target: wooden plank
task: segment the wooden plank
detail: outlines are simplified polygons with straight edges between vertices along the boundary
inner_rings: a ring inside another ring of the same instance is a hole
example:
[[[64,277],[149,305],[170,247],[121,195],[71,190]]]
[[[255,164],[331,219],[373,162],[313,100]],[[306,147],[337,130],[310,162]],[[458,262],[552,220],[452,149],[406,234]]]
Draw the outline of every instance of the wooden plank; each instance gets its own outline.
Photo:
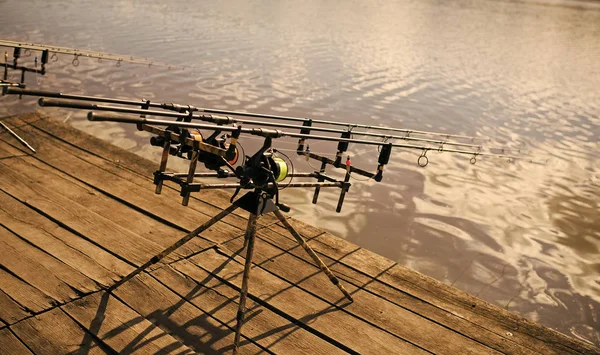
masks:
[[[82,294],[91,292],[99,289],[98,285],[81,273],[49,255],[25,242],[3,227],[0,227],[0,259],[4,268],[10,271],[10,273],[16,276],[52,298],[59,303],[67,302],[78,297]]]
[[[180,271],[175,271],[172,267],[168,266],[156,270],[151,273],[162,283],[198,308],[214,317],[231,329],[235,327],[238,304],[236,300],[240,292],[218,281],[210,274],[187,261],[183,260],[175,264]],[[287,319],[283,318],[272,311],[253,302],[248,299],[245,325],[242,330],[242,335],[253,340],[261,346],[272,352],[284,354],[298,352],[309,354],[333,354],[346,353],[339,348]],[[242,348],[248,347],[248,341],[241,341]],[[234,332],[230,330],[230,335]]]
[[[562,334],[541,326],[440,282],[394,263],[383,257],[364,249],[359,253],[352,252],[360,247],[326,233],[310,241],[313,248],[320,253],[330,256],[345,265],[359,270],[400,291],[411,295],[456,315],[493,332],[528,349],[546,354],[585,353],[593,354],[595,350],[587,344],[577,341]]]
[[[30,135],[34,145],[39,146],[39,151],[36,157],[50,164],[64,172],[79,178],[81,173],[71,166],[80,166],[84,161],[91,165],[86,171],[85,181],[117,196],[121,196],[118,191],[130,191],[137,188],[129,184],[137,185],[138,190],[144,192],[139,194],[124,194],[131,198],[137,198],[141,200],[131,203],[137,206],[151,206],[146,210],[156,213],[169,215],[190,213],[189,209],[202,213],[209,218],[217,214],[224,208],[228,207],[230,194],[216,190],[205,190],[199,196],[202,200],[197,199],[187,208],[181,205],[181,197],[176,189],[170,188],[163,189],[162,198],[147,191],[154,191],[152,180],[153,172],[157,169],[157,164],[148,161],[134,154],[121,150],[113,151],[115,147],[107,143],[67,126],[45,120],[36,121],[34,126],[29,126],[17,117],[7,119],[13,122],[25,133]],[[228,223],[239,228],[245,228],[247,213],[243,211],[239,211],[223,220]],[[107,184],[107,173],[113,180],[115,175],[123,178],[126,189],[117,184]],[[104,147],[92,153],[85,149],[91,147]],[[265,218],[265,224],[274,222],[275,218],[270,216]],[[18,144],[6,141],[20,150],[23,149]],[[69,143],[59,141],[55,138],[67,139]],[[124,168],[123,159],[129,163]],[[96,154],[101,153],[102,157]]]
[[[17,156],[27,156],[27,153],[26,153],[22,151],[17,151],[16,154],[14,153],[4,151],[0,151],[0,160],[5,160],[3,159],[11,158]],[[10,134],[1,127],[0,128],[0,138],[6,140],[15,139]]]
[[[61,225],[86,237],[113,253],[138,265],[142,264],[163,249],[158,245],[115,224],[111,221],[89,210],[84,206],[63,196],[59,193],[43,187],[28,177],[17,173],[0,162],[0,190],[27,205],[34,208]]]
[[[357,301],[343,307],[344,312],[348,312],[363,321],[403,339],[407,339],[425,349],[434,353],[447,351],[464,354],[499,353],[482,344],[455,332],[422,316],[363,290],[344,284],[350,293],[353,290],[353,296]],[[331,305],[343,303],[343,296],[339,291],[319,269],[303,260],[270,245],[259,239],[255,243],[255,261],[263,268],[315,296]],[[243,247],[244,239],[240,238],[224,245],[232,250],[237,250]],[[411,323],[411,328],[405,325]]]
[[[88,354],[106,354],[110,353],[105,344],[99,342],[88,334],[82,329],[68,316],[60,309],[60,308],[56,308],[49,311],[23,321],[11,327],[17,336],[24,341],[31,350],[37,354],[74,354],[80,352]]]
[[[371,277],[330,258],[326,255],[321,255],[322,261],[344,282],[355,286],[369,293],[370,297],[375,296],[422,316],[429,321],[466,336],[501,352],[515,354],[530,354],[534,352],[500,335],[494,333],[452,313],[435,306],[409,294],[402,292]],[[282,235],[269,228],[261,231],[257,234],[259,238],[255,254],[255,263],[263,267],[293,283],[300,282],[304,279],[303,274],[297,272],[298,268],[291,266],[297,262],[293,261],[289,264],[284,257],[288,254],[307,263],[314,272],[319,270],[298,243],[289,236]],[[238,239],[223,245],[235,250],[240,247],[242,241]],[[340,297],[334,290],[333,298],[328,298],[331,303]],[[357,297],[355,304],[362,304],[369,301]],[[363,250],[359,248],[348,251],[347,255]],[[286,268],[273,265],[278,263],[290,266]],[[294,270],[286,275],[285,270]],[[317,295],[326,296],[318,291]],[[382,327],[388,324],[383,322]],[[279,272],[280,268],[285,272]],[[307,275],[311,272],[305,271]]]
[[[76,268],[85,275],[102,285],[106,285],[130,272],[134,268],[105,250],[61,227],[47,218],[0,191],[0,218],[1,224],[32,244],[66,263],[70,266]]]
[[[126,151],[100,139],[61,123],[49,119],[36,114],[26,114],[7,118],[6,121],[13,122],[15,119],[15,125],[20,126],[24,123],[28,123],[37,128],[55,137],[67,142],[78,149],[84,150],[94,155],[99,156],[109,161],[117,162],[128,169],[146,178],[151,177],[158,167],[158,163],[144,159],[134,153]],[[232,193],[218,190],[207,190],[202,193],[202,200],[211,202],[205,204],[223,209],[227,207]],[[208,215],[213,215],[217,213],[211,213]]]
[[[331,305],[296,287],[292,284],[273,275],[255,266],[252,270],[250,293],[259,298],[299,321],[360,353],[393,353],[414,354],[425,353],[426,351],[406,339],[402,339],[386,332],[353,316],[342,309]],[[232,262],[231,255],[226,255],[223,249],[218,253],[213,250],[209,250],[188,260],[207,271],[213,271],[219,279],[237,287],[241,286],[241,275],[243,267],[242,262]],[[179,264],[174,264],[177,270]]]
[[[153,323],[198,353],[208,353],[219,354],[231,351],[233,342],[233,331],[223,323],[218,321],[213,315],[204,312],[151,277],[146,274],[141,274],[119,287],[115,293],[124,303]],[[264,350],[249,341],[244,341],[244,345],[240,349],[240,354],[258,354]]]
[[[0,288],[0,318],[2,322],[8,325],[13,324],[33,314],[30,313],[12,299],[4,292]]]
[[[0,329],[0,349],[3,355],[12,355],[33,354],[19,339],[14,336],[8,328]]]
[[[190,354],[194,352],[183,344],[151,323],[113,296],[105,292],[98,292],[60,307],[82,327],[100,339],[118,353],[147,354]]]
[[[4,270],[0,269],[0,284],[3,292],[4,292],[14,300],[16,301],[28,311],[32,313],[38,313],[52,307],[57,303],[53,299],[36,288],[27,283]]]
[[[79,155],[87,153],[81,151],[76,156],[57,148],[47,141],[42,141],[40,152],[34,157],[44,164],[38,163],[36,167],[47,164],[63,171],[70,176],[93,187],[86,187],[89,191],[87,195],[79,195],[83,198],[93,199],[97,198],[106,200],[111,197],[143,211],[146,215],[157,216],[160,221],[164,220],[182,230],[188,231],[194,229],[199,225],[212,217],[181,205],[179,195],[170,189],[168,194],[174,194],[178,197],[167,198],[150,193],[154,188],[150,180],[127,172],[125,178],[114,174],[80,159]],[[128,223],[130,229],[158,243],[170,243],[181,237],[181,231],[160,233],[160,229],[169,228],[156,221],[152,221],[160,227],[154,227],[149,223],[145,223],[139,218],[127,218],[113,212],[112,220],[119,224]],[[246,222],[243,218],[234,216],[223,219],[229,223],[218,223],[202,235],[219,243],[244,232],[233,224],[245,226]],[[178,250],[179,258],[203,249],[204,245],[195,239]],[[99,203],[86,205],[99,214],[110,214],[112,210]],[[112,170],[123,172],[127,171],[94,157],[104,165],[112,165]],[[16,150],[20,148],[4,144],[1,149],[10,150]],[[210,211],[216,214],[222,210],[213,207]],[[6,164],[20,166],[18,161]],[[131,221],[141,221],[135,225],[131,225]],[[140,186],[138,181],[146,182],[144,186]],[[36,163],[28,159],[31,165]],[[35,170],[27,173],[35,174]]]
[[[19,173],[33,180],[36,184],[49,190],[59,192],[61,196],[86,207],[89,210],[109,220],[115,224],[136,234],[158,245],[164,249],[181,237],[183,233],[143,214],[127,207],[87,186],[81,184],[58,171],[36,160],[16,158],[9,161],[0,161],[0,163],[11,169],[14,173]],[[198,250],[202,250],[212,244],[197,237],[175,252],[174,256],[179,258]],[[0,145],[0,150],[11,150],[12,148]]]
[[[356,290],[351,283],[346,289],[354,289],[353,297],[358,301],[343,307],[344,311],[385,331],[412,342],[434,353],[445,351],[467,354],[496,353],[492,349],[435,322],[427,317],[360,289]],[[261,267],[310,293],[332,305],[340,304],[343,299],[339,291],[319,269],[306,261],[272,246],[261,240],[257,240],[255,254],[256,261]],[[244,246],[241,238],[224,245],[235,251]],[[406,328],[405,324],[412,324]]]

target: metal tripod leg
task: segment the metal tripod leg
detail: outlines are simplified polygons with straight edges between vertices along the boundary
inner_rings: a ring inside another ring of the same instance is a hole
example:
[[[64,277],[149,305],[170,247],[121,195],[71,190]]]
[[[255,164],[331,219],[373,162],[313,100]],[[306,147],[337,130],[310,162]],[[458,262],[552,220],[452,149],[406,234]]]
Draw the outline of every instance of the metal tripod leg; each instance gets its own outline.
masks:
[[[158,262],[175,250],[210,227],[214,224],[228,215],[238,208],[238,205],[234,203],[230,206],[211,219],[188,234],[158,254],[153,257],[147,262],[130,273],[107,289],[109,293],[114,290],[152,265]]]
[[[323,262],[314,251],[306,242],[303,237],[299,234],[287,220],[283,214],[278,210],[273,211],[273,212],[279,220],[286,228],[292,235],[296,240],[305,250],[319,267],[327,276],[334,285],[338,287],[343,294],[349,301],[353,302],[353,298],[347,291],[339,281],[339,280]]]
[[[255,213],[251,213],[249,219],[246,231],[245,238],[247,245],[247,249],[244,270],[238,310],[237,313],[237,322],[235,331],[234,346],[233,354],[237,354],[242,325],[243,325],[246,308],[245,306],[248,290],[248,286],[253,254],[256,230],[256,225],[258,217]]]

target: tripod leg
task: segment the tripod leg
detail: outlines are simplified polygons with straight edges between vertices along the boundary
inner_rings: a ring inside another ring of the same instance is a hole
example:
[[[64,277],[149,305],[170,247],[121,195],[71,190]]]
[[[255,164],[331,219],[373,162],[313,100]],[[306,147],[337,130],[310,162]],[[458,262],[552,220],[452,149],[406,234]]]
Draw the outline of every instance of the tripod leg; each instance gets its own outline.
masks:
[[[339,280],[323,262],[310,246],[306,242],[303,237],[299,234],[287,220],[283,214],[279,210],[275,210],[274,213],[279,220],[288,230],[296,240],[305,250],[319,267],[327,276],[334,285],[338,287],[343,294],[349,301],[353,302],[353,298],[347,291],[339,281]]]
[[[248,290],[248,286],[252,260],[255,239],[256,227],[256,223],[258,218],[256,214],[252,213],[251,212],[247,227],[245,238],[247,242],[247,248],[244,271],[240,296],[239,305],[237,313],[237,322],[235,331],[234,346],[233,354],[237,354],[242,325],[243,325],[246,308],[245,306]]]
[[[158,262],[175,250],[210,227],[217,222],[232,212],[238,207],[237,204],[233,204],[211,219],[188,234],[158,254],[153,257],[147,262],[142,265],[108,288],[108,292],[110,292],[137,275],[152,265]]]

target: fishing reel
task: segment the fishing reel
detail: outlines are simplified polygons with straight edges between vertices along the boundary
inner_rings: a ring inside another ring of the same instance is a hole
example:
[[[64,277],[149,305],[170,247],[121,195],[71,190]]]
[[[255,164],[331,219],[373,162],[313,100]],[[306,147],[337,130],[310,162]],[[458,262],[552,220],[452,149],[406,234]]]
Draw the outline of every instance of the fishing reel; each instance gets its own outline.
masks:
[[[196,142],[204,143],[227,151],[226,156],[222,157],[202,150],[197,151],[197,160],[202,163],[207,169],[219,172],[219,177],[228,177],[229,171],[223,167],[232,168],[239,160],[240,156],[240,152],[236,144],[231,144],[227,143],[227,136],[220,131],[216,131],[205,139],[200,131],[181,130],[179,127],[170,127],[167,129],[180,136],[180,142],[171,142],[169,149],[169,154],[173,156],[177,156],[184,159],[190,160],[194,159],[193,155],[194,151],[193,147],[182,142],[186,137]],[[164,136],[160,135],[151,137],[150,142],[152,146],[164,147],[166,140]],[[237,140],[232,134],[231,138]]]
[[[288,206],[279,202],[279,188],[278,183],[287,178],[290,171],[286,162],[282,158],[275,156],[275,152],[272,148],[272,137],[267,136],[262,147],[252,156],[246,159],[244,163],[236,168],[235,174],[239,179],[240,183],[230,200],[232,201],[242,189],[251,187],[262,192],[264,198],[275,198],[275,205],[279,207],[282,211],[287,212],[291,209]]]

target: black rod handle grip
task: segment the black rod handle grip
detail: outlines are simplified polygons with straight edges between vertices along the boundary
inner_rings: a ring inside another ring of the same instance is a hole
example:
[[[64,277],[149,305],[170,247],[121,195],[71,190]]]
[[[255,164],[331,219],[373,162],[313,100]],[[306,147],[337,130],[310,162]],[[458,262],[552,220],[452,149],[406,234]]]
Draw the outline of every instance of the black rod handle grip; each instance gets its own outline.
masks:
[[[93,112],[89,112],[87,116],[89,121],[103,121],[120,122],[127,123],[143,124],[147,121],[145,118],[137,117],[119,116],[113,115],[106,115],[98,114]]]
[[[14,94],[32,96],[39,96],[48,97],[59,98],[62,96],[61,93],[54,92],[50,92],[39,90],[24,89],[14,88],[9,88],[11,89],[7,90],[7,94]]]
[[[55,99],[50,99],[41,97],[38,101],[38,105],[45,107],[59,107],[79,109],[85,109],[92,110],[96,108],[96,105],[74,101]]]

